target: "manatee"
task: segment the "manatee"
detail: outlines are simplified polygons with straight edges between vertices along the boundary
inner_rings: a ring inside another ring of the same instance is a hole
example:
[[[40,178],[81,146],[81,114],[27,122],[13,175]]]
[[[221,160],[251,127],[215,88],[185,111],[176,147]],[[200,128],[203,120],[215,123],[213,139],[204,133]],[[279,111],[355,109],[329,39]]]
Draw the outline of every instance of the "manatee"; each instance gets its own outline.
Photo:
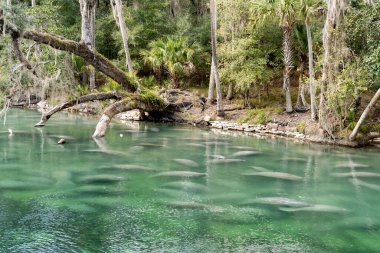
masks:
[[[208,163],[213,164],[223,164],[236,163],[243,162],[246,160],[238,159],[211,159],[213,160],[209,160]]]
[[[286,180],[297,181],[301,181],[302,179],[303,178],[292,174],[282,172],[278,172],[266,171],[264,172],[258,172],[244,173],[241,175],[250,176],[257,176],[273,178]]]
[[[317,204],[317,205],[308,206],[304,207],[292,208],[279,208],[279,210],[286,212],[319,212],[336,213],[340,213],[347,212],[347,209],[342,208],[334,206],[328,205],[321,205]]]
[[[187,159],[172,159],[176,162],[182,165],[184,165],[190,167],[199,167],[199,164],[194,161]]]
[[[252,204],[262,204],[278,206],[297,207],[307,207],[312,205],[305,202],[293,199],[286,198],[282,197],[264,197],[262,198],[257,198],[252,200],[246,201],[242,203],[243,205]]]
[[[139,146],[146,147],[155,147],[159,148],[164,147],[166,146],[162,144],[148,143],[140,143]]]
[[[81,177],[79,181],[85,183],[115,183],[121,181],[125,180],[124,179],[123,177],[119,176],[104,174],[100,174],[98,175],[94,175]]]
[[[93,149],[88,149],[90,150],[84,150],[85,152],[96,153],[101,153],[109,155],[122,156],[126,156],[127,154],[123,152],[110,150]]]
[[[222,155],[211,155],[211,157],[213,157],[215,159],[226,159],[226,157]]]
[[[249,156],[261,154],[261,152],[255,151],[240,151],[238,152],[237,152],[231,155],[235,157],[245,156]]]
[[[351,172],[347,173],[331,173],[332,176],[337,177],[380,177],[380,175],[379,173],[365,172]]]
[[[134,146],[130,148],[129,151],[132,152],[138,152],[143,150],[145,148],[142,146]]]
[[[170,171],[166,172],[159,173],[155,176],[173,177],[200,177],[207,176],[207,173],[201,173],[189,171]]]
[[[127,164],[118,164],[116,165],[112,165],[111,168],[114,168],[122,170],[138,172],[152,172],[156,171],[155,169],[139,165]]]
[[[271,171],[263,167],[256,166],[252,166],[250,167],[256,170],[256,171],[263,172],[269,172]]]
[[[152,128],[148,128],[149,131],[154,132],[160,132],[160,129],[155,127],[150,127]]]
[[[232,148],[237,149],[247,150],[251,150],[256,151],[256,149],[252,147],[246,146],[232,146]]]
[[[207,187],[201,184],[196,183],[192,182],[184,181],[178,181],[174,182],[170,182],[163,185],[163,187],[179,189],[185,188],[183,189],[195,190],[206,191],[207,189]]]
[[[357,179],[349,179],[349,181],[355,185],[356,185],[368,188],[373,190],[380,191],[380,185],[367,183],[367,182]]]
[[[186,145],[186,146],[195,147],[207,147],[205,145],[196,143],[189,143],[187,144]]]
[[[369,167],[368,165],[364,164],[349,162],[341,162],[343,163],[338,163],[333,167],[338,168],[365,168]]]

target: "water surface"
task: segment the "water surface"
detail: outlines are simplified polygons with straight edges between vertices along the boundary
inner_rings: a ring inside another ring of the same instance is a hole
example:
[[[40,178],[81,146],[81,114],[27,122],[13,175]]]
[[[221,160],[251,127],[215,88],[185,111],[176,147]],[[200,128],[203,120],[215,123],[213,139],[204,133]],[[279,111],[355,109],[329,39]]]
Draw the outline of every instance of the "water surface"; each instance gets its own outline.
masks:
[[[128,125],[112,124],[104,140],[95,141],[90,138],[97,120],[65,114],[54,115],[45,128],[33,128],[40,116],[37,112],[13,110],[8,113],[6,124],[0,123],[0,252],[380,252],[380,162],[378,150],[370,149],[357,150],[305,144],[296,144],[292,142],[243,136],[229,136],[208,130],[178,126],[158,125],[142,123]],[[64,146],[56,143],[62,136],[67,142]],[[11,137],[8,133],[8,127],[15,132]]]

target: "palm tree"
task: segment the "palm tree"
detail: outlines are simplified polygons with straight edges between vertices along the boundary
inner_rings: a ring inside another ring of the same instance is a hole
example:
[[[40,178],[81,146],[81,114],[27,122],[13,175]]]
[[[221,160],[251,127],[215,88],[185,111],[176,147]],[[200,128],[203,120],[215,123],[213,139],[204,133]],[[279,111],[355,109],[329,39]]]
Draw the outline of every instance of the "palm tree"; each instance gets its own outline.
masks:
[[[290,75],[293,68],[293,54],[292,50],[293,42],[293,30],[296,19],[296,8],[294,0],[263,0],[254,6],[257,11],[259,15],[263,17],[263,19],[272,18],[274,14],[278,17],[279,21],[279,25],[283,31],[283,51],[284,73],[284,77],[283,88],[285,93],[286,101],[286,112],[290,113],[293,112],[293,108],[291,99],[290,86]]]
[[[212,69],[214,73],[214,79],[216,88],[217,98],[217,116],[222,117],[224,116],[224,114],[222,96],[219,74],[217,57],[216,48],[216,43],[217,21],[217,13],[216,0],[210,0],[211,25],[211,33],[212,55],[212,62],[213,66]]]
[[[161,40],[155,41],[150,44],[150,50],[144,50],[142,53],[145,63],[151,66],[155,72],[159,75],[163,72],[167,73],[169,77],[171,86],[174,88],[179,88],[180,84],[180,80],[184,75],[188,74],[194,70],[194,64],[195,58],[199,49],[196,45],[187,46],[186,41],[182,38],[170,38],[166,40]]]

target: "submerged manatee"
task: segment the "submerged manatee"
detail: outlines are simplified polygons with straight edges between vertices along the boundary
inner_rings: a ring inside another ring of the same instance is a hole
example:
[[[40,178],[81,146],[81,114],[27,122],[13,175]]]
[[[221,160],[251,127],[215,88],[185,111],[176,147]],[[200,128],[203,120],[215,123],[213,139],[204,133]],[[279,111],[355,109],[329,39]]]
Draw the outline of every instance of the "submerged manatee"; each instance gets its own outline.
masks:
[[[124,177],[112,175],[104,174],[100,174],[98,175],[94,175],[81,177],[79,181],[79,182],[86,183],[114,183],[119,182],[124,180]]]
[[[347,209],[342,208],[334,206],[328,205],[320,205],[316,204],[318,205],[306,206],[308,207],[290,208],[279,208],[279,210],[286,212],[319,212],[336,213],[340,213],[347,212]]]
[[[342,163],[338,163],[333,167],[338,168],[365,168],[369,167],[368,165],[364,164],[349,162],[340,162]]]
[[[258,172],[244,173],[241,175],[250,176],[257,176],[273,178],[278,179],[294,181],[301,181],[303,178],[299,176],[287,173],[281,172],[264,171],[262,172]]]
[[[148,143],[140,143],[139,146],[146,147],[150,147],[155,148],[153,147],[160,148],[164,147],[166,146],[162,144]]]
[[[178,188],[182,189],[182,188],[191,190],[195,190],[206,191],[207,189],[207,187],[201,184],[196,183],[187,181],[175,181],[177,182],[172,182],[164,184],[163,187],[172,188]]]
[[[380,191],[380,185],[367,183],[367,182],[357,179],[349,179],[349,180],[352,184],[368,188],[373,190]]]
[[[187,144],[186,145],[186,146],[195,147],[207,147],[205,145],[196,143],[189,143]]]
[[[235,157],[247,156],[251,156],[261,154],[261,152],[257,151],[240,151],[238,152],[237,152],[231,155]]]
[[[311,204],[301,201],[293,199],[291,199],[283,197],[264,197],[262,198],[257,198],[252,200],[246,201],[242,203],[243,205],[256,204],[261,204],[278,206],[297,207],[305,207],[312,206]]]
[[[208,163],[213,164],[222,164],[237,163],[243,162],[246,160],[238,159],[211,159],[213,160],[209,160]]]
[[[122,164],[118,164],[120,165],[112,165],[111,168],[114,168],[122,170],[137,172],[152,172],[156,171],[155,169],[139,165],[128,164],[124,165]]]
[[[252,166],[250,167],[256,170],[256,171],[263,172],[269,172],[271,171],[263,167],[256,166]]]
[[[331,173],[332,176],[337,177],[380,177],[380,175],[379,173],[365,172],[351,172],[347,173]]]
[[[190,167],[199,167],[199,164],[194,161],[187,159],[172,159],[176,162],[182,165],[184,165]]]
[[[155,176],[170,177],[200,177],[207,176],[207,173],[201,173],[189,171],[170,171],[166,172],[159,173]]]
[[[226,157],[222,155],[211,155],[211,157],[213,157],[215,159],[220,159],[218,160],[222,159],[226,159]]]

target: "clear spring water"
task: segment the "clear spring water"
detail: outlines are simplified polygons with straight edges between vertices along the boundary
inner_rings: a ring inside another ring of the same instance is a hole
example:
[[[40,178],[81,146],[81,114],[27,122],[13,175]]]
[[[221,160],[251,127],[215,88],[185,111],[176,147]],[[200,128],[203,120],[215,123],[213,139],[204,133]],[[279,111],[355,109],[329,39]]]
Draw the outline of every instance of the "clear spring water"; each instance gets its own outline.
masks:
[[[1,121],[0,148],[0,252],[380,252],[380,176],[380,160],[378,150],[365,149],[357,150],[305,144],[297,144],[285,141],[242,136],[227,136],[207,130],[177,126],[145,124],[135,124],[133,128],[117,124],[112,124],[105,139],[97,142],[90,138],[97,120],[63,114],[54,115],[45,128],[34,128],[33,124],[38,122],[40,114],[36,112],[13,110],[8,113],[5,127]],[[60,135],[66,135],[66,145],[57,145]],[[181,172],[174,174],[167,173],[172,171],[187,171],[185,175]],[[9,137],[8,128],[13,129],[14,135]],[[227,159],[239,159],[244,161],[222,160],[223,156]],[[254,150],[262,153],[245,152]],[[202,174],[188,174],[195,171]]]

